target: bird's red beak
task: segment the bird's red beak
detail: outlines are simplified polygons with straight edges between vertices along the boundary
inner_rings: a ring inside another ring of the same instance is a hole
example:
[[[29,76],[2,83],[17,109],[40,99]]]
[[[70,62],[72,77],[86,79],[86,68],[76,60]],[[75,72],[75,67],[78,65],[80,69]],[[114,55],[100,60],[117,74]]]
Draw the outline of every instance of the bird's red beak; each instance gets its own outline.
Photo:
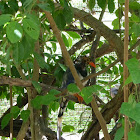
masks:
[[[93,62],[89,62],[89,65],[95,68],[96,68],[96,66]]]

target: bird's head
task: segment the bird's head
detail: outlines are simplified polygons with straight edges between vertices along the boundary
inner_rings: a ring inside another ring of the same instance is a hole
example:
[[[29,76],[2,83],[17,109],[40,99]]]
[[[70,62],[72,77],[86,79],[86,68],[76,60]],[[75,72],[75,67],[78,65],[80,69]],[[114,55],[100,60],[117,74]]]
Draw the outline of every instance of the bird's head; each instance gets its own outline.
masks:
[[[95,68],[96,68],[96,65],[91,61],[89,57],[85,56],[82,56],[81,59],[81,63],[86,66],[87,65],[89,65]]]

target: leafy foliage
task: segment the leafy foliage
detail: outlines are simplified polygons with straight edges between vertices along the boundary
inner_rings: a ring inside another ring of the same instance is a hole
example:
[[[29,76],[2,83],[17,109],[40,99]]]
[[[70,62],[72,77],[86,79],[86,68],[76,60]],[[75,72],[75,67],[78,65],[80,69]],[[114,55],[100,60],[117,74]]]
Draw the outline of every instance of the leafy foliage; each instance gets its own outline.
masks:
[[[12,115],[13,114],[9,113],[5,115],[2,120],[1,125],[2,130],[3,129],[7,126],[10,121],[12,117]]]
[[[72,83],[70,84],[69,84],[67,88],[69,92],[74,93],[79,93],[80,91],[76,84]]]
[[[139,61],[135,58],[131,58],[133,59],[128,60],[126,63],[127,66],[131,75],[131,77],[134,83],[136,84],[140,83],[140,78],[139,80],[140,72],[139,74],[140,69],[140,65]]]
[[[34,109],[41,109],[42,105],[45,105],[49,107],[48,113],[58,110],[59,104],[59,98],[55,96],[61,92],[54,89],[46,93],[41,92],[45,87],[41,87],[39,83],[43,83],[48,85],[60,87],[63,79],[63,75],[66,71],[67,68],[64,63],[57,39],[53,34],[52,29],[44,12],[46,11],[51,13],[55,21],[58,28],[62,31],[61,35],[65,45],[72,55],[72,58],[74,62],[76,61],[78,56],[91,54],[91,49],[93,41],[91,35],[95,32],[92,30],[98,31],[98,29],[94,29],[83,23],[84,27],[81,27],[81,23],[74,17],[75,11],[71,5],[71,1],[62,0],[58,0],[59,6],[55,5],[54,1],[50,0],[41,0],[39,4],[32,0],[6,0],[0,2],[0,76],[5,76],[13,78],[24,78],[25,82],[28,80],[32,81],[33,86],[36,90],[38,95],[31,101],[31,104]],[[86,103],[89,104],[92,100],[93,94],[105,96],[110,100],[111,99],[109,91],[112,86],[117,83],[122,83],[123,79],[123,68],[120,62],[117,66],[116,64],[103,74],[103,76],[108,76],[110,80],[101,79],[99,78],[96,85],[91,85],[86,87],[80,92],[79,88],[74,84],[70,84],[67,88],[70,93],[80,93]],[[112,23],[114,29],[121,29],[124,25],[123,21],[124,15],[124,0],[119,0],[120,7],[116,9],[114,0],[82,0],[87,6],[84,11],[90,11],[92,13],[98,7],[105,11],[107,7],[110,14],[111,13],[115,12],[116,18]],[[21,111],[22,107],[22,100],[25,96],[25,87],[21,87],[13,86],[13,96],[16,95],[17,99],[17,106],[12,107],[11,112],[3,117],[1,124],[3,130],[8,124],[11,118],[15,119],[19,116],[25,123],[29,118],[30,114],[30,110],[25,110]],[[136,122],[134,129],[130,131],[128,135],[129,139],[139,139],[140,118],[139,115],[139,103],[135,103],[135,97],[129,99],[129,103],[122,103],[121,112]],[[130,13],[129,17],[130,21],[129,28],[130,26],[130,49],[137,42],[140,35],[140,20],[139,16],[140,14],[140,5],[138,1],[130,1],[129,7],[130,9]],[[138,58],[137,60],[139,49],[139,46],[131,51],[132,57],[126,64],[129,70],[130,75],[126,81],[125,84],[132,82],[135,84],[140,84],[140,64]],[[98,56],[95,61],[97,65],[97,72],[105,68],[116,60],[118,56],[108,56],[103,54],[99,55],[100,54],[98,50],[102,50],[103,44],[113,44],[103,39],[100,40],[96,51]],[[0,99],[10,99],[9,86],[1,84],[0,89]],[[33,73],[36,69],[34,64],[36,60],[40,68],[38,75],[39,75],[39,81],[33,81]],[[63,132],[71,132],[76,131],[76,126],[69,125],[66,124],[63,128]],[[121,139],[123,136],[123,126],[116,133],[115,139]],[[67,107],[72,110],[75,110],[75,102],[70,101]],[[80,128],[79,133],[85,131],[86,125],[84,128]],[[121,41],[124,37],[124,34],[122,31],[120,38]],[[39,44],[39,54],[36,50],[36,45]],[[87,67],[87,71],[91,72],[91,68]],[[82,19],[84,22],[83,16],[78,19]],[[103,32],[99,30],[102,36]],[[84,113],[80,117],[81,120]],[[103,30],[104,24],[101,27]],[[107,34],[109,35],[112,30]],[[77,52],[74,51],[78,48]]]

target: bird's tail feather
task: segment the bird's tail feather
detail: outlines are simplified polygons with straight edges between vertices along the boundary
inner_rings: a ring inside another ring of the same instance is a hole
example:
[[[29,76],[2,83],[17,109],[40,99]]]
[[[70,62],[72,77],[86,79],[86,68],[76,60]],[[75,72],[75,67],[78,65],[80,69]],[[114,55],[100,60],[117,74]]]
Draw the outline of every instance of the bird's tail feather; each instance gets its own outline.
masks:
[[[60,103],[60,106],[58,116],[57,129],[57,140],[61,140],[61,136],[62,124],[62,118],[68,103],[68,100],[66,98],[62,97],[62,99]]]

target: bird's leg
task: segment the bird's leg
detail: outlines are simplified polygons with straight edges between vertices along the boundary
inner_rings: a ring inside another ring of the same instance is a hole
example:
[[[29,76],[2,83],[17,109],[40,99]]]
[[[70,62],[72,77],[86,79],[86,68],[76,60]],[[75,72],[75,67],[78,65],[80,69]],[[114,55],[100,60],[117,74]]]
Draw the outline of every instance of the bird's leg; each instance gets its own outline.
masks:
[[[83,102],[83,97],[81,96],[77,93],[73,95],[76,97],[77,97],[78,100],[80,104],[81,103]]]

